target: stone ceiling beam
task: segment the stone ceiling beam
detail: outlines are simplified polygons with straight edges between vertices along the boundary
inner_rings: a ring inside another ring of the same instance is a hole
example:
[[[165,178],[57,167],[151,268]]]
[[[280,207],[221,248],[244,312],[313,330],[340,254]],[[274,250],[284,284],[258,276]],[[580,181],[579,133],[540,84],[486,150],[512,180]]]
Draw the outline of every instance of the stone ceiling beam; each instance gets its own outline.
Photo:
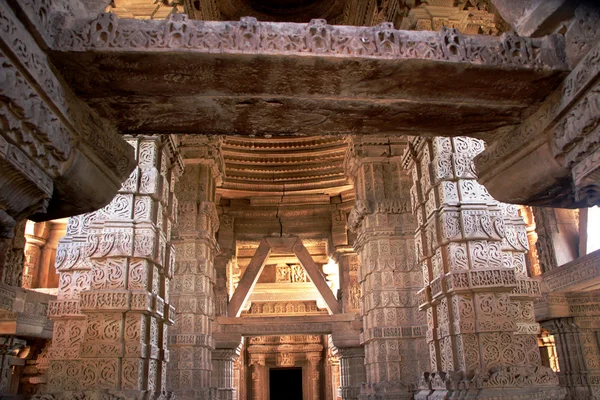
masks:
[[[325,302],[326,302],[327,306],[332,314],[336,314],[340,312],[338,303],[327,283],[324,276],[319,270],[312,257],[299,238],[294,245],[293,250],[301,264],[304,268]]]
[[[265,238],[260,243],[255,253],[239,283],[237,288],[232,297],[228,305],[228,315],[234,317],[239,317],[240,315],[243,304],[245,303],[257,282],[269,256],[272,250],[271,246]]]
[[[208,133],[275,136],[368,133],[430,135],[492,135],[495,129],[520,123],[522,113],[542,99],[557,86],[567,69],[562,41],[556,36],[532,39],[506,34],[501,37],[464,35],[446,27],[441,32],[395,30],[390,23],[372,27],[331,26],[319,19],[307,24],[257,22],[254,18],[244,18],[239,22],[191,21],[184,15],[174,15],[163,21],[118,19],[114,14],[101,14],[95,21],[80,20],[70,28],[55,32],[55,60],[81,96],[106,117],[116,122],[125,133],[152,132]]]

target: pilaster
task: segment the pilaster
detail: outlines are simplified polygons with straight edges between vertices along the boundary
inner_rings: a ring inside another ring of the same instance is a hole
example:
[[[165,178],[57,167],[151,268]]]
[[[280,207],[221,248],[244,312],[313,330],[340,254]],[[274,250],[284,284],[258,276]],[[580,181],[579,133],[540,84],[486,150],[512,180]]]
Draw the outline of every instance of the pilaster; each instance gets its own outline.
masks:
[[[424,288],[419,293],[419,307],[426,312],[428,326],[427,335],[432,373],[425,373],[424,389],[416,395],[416,399],[433,399],[463,396],[480,399],[502,398],[521,399],[539,398],[560,399],[564,397],[564,389],[558,387],[558,381],[551,369],[541,366],[536,336],[539,330],[533,311],[533,300],[540,295],[539,283],[527,277],[525,258],[528,242],[525,226],[515,206],[497,203],[477,181],[471,159],[485,147],[480,140],[460,137],[450,138],[437,137],[433,139],[416,139],[411,144],[409,163],[412,170],[413,185],[411,192],[413,207],[418,223],[415,237],[417,256],[423,272]]]
[[[230,348],[218,348],[212,351],[211,355],[212,359],[212,387],[216,389],[216,400],[233,400],[237,399],[237,395],[234,382],[234,365],[240,354],[240,347],[232,349]]]
[[[265,354],[252,354],[250,357],[249,364],[252,369],[251,377],[252,383],[252,400],[266,399],[266,378],[267,370],[265,358]]]

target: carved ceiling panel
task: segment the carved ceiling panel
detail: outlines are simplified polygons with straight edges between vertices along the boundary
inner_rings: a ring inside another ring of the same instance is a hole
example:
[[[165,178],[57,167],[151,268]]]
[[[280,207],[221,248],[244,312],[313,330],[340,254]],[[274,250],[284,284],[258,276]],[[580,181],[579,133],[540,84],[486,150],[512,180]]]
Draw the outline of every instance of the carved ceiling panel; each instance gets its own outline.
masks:
[[[343,163],[347,145],[343,137],[336,136],[283,138],[276,140],[226,136],[221,147],[225,165],[225,178],[219,191],[223,197],[233,198],[240,197],[251,197],[251,205],[262,206],[305,204],[329,204],[329,198],[351,188],[350,184],[344,173]]]

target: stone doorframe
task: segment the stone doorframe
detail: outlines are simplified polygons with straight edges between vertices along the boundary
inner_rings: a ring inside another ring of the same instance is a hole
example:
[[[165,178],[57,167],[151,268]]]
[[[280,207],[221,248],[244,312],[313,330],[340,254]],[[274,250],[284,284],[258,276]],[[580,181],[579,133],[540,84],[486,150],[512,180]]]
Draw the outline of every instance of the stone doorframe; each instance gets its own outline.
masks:
[[[325,302],[328,309],[331,314],[337,314],[340,312],[338,302],[329,287],[324,277],[308,251],[303,244],[300,238],[296,237],[273,237],[262,239],[257,249],[241,279],[228,305],[228,315],[232,317],[240,317],[243,304],[247,301],[262,272],[268,258],[272,251],[282,253],[291,253],[295,254],[319,292]]]

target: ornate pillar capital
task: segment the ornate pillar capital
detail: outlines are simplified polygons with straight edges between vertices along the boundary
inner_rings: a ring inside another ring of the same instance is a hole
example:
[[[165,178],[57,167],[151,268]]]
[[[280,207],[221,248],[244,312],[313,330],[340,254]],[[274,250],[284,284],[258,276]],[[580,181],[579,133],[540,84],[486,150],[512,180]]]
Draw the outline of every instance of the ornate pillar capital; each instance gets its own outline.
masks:
[[[216,136],[192,135],[182,135],[179,148],[185,165],[187,166],[197,164],[202,164],[208,166],[211,172],[212,177],[219,186],[221,184],[224,173],[224,161],[221,149],[223,140],[222,137]]]

